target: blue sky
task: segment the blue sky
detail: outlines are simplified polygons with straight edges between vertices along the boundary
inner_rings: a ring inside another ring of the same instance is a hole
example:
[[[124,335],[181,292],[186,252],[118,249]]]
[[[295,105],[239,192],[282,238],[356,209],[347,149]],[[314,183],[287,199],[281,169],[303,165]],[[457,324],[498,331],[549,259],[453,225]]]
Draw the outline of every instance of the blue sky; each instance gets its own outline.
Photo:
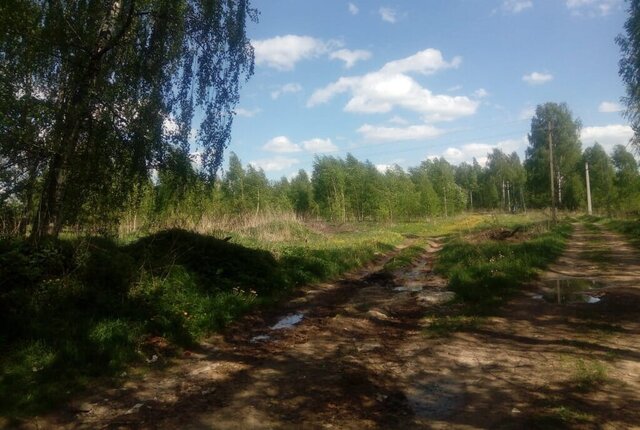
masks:
[[[403,1],[281,0],[253,0],[252,5],[260,11],[260,22],[250,24],[248,32],[256,51],[255,75],[243,86],[229,150],[237,153],[243,163],[261,167],[271,179],[293,175],[300,167],[310,171],[315,153],[345,157],[348,152],[363,160],[367,158],[382,169],[387,165],[414,166],[430,156],[442,156],[454,164],[477,158],[481,163],[494,146],[509,152],[516,151],[523,157],[534,106],[548,101],[566,102],[583,124],[582,139],[584,148],[597,140],[608,149],[618,143],[626,144],[632,133],[619,111],[619,99],[625,93],[616,68],[620,55],[613,38],[621,32],[626,15],[624,0],[407,0]]]

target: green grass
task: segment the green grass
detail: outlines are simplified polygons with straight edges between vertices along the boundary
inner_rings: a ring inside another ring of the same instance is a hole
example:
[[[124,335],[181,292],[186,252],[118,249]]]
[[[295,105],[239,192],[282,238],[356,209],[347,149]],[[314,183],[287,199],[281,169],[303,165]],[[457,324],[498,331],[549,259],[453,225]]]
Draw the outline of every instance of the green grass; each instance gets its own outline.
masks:
[[[605,225],[609,228],[625,235],[627,238],[635,247],[640,248],[640,219],[612,219],[605,222]]]
[[[612,261],[611,248],[604,246],[594,249],[590,249],[580,252],[580,258],[596,263],[600,266],[604,266]]]
[[[425,333],[430,337],[448,337],[457,332],[472,331],[480,327],[485,322],[484,318],[476,316],[457,315],[451,316],[437,316],[433,315],[428,317],[428,325],[425,330]]]
[[[489,240],[478,243],[470,243],[460,238],[454,239],[447,243],[440,252],[435,270],[448,278],[449,288],[455,292],[460,300],[479,313],[490,312],[496,308],[524,283],[534,278],[539,271],[544,268],[561,254],[572,229],[568,224],[560,224],[559,226],[540,234],[529,240],[522,242],[495,241]]]
[[[552,429],[569,429],[581,424],[591,424],[595,422],[595,416],[570,406],[560,405],[558,406],[551,406],[545,411],[534,415],[528,418],[525,423],[520,423],[518,428],[537,429],[543,430]]]
[[[417,245],[413,245],[407,247],[403,249],[395,255],[384,265],[383,270],[387,272],[391,272],[408,267],[418,257],[425,252],[425,248],[421,246]]]
[[[70,237],[45,243],[34,249],[25,241],[0,238],[0,416],[28,416],[48,410],[99,378],[119,376],[129,365],[148,366],[144,360],[159,352],[162,362],[167,354],[192,346],[209,333],[219,330],[250,310],[262,306],[272,306],[301,284],[330,279],[368,262],[405,241],[408,234],[420,236],[419,242],[427,237],[450,235],[474,230],[493,222],[493,217],[470,215],[413,223],[381,224],[367,223],[333,226],[306,225],[298,222],[280,221],[229,232],[215,232],[215,237],[176,229],[162,231],[139,238],[111,239]],[[392,270],[409,263],[420,252],[417,247],[408,247],[386,267]],[[159,351],[150,340],[159,337],[165,338],[171,348]],[[228,243],[216,238],[232,236]]]
[[[573,370],[571,377],[571,381],[575,384],[576,388],[581,391],[589,391],[598,387],[599,387],[608,380],[606,366],[599,361],[578,359],[572,364]]]
[[[137,239],[111,240],[100,238],[70,238],[47,242],[34,249],[27,242],[9,239],[0,240],[0,416],[26,416],[45,411],[84,387],[97,377],[118,375],[130,364],[145,365],[145,359],[157,352],[147,339],[162,337],[175,349],[190,347],[207,334],[220,329],[255,307],[273,305],[301,284],[329,279],[366,263],[404,241],[403,234],[408,231],[423,235],[428,233],[428,226],[422,223],[393,225],[361,224],[323,232],[300,223],[277,222],[263,226],[261,231],[252,228],[231,232],[217,232],[216,237],[233,236],[230,242],[182,230],[166,230]],[[454,220],[433,223],[450,229]]]

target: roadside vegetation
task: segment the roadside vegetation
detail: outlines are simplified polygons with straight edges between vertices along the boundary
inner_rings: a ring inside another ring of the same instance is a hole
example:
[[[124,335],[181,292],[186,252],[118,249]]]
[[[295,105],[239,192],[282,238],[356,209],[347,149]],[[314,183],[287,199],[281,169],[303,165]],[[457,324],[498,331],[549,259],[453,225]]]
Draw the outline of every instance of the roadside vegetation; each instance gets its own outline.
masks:
[[[605,221],[605,225],[609,228],[625,235],[632,244],[638,248],[640,248],[640,219],[634,218],[636,219],[610,219]]]
[[[430,236],[448,236],[435,270],[447,277],[466,313],[433,323],[437,334],[472,328],[483,321],[477,316],[493,310],[560,253],[571,227],[564,223],[552,228],[541,212],[551,202],[550,181],[558,192],[552,205],[565,212],[585,209],[584,164],[589,162],[594,207],[608,215],[640,212],[640,175],[636,159],[622,144],[608,154],[599,143],[582,150],[579,121],[564,103],[545,103],[535,108],[525,158],[493,148],[483,166],[475,159],[455,165],[443,158],[428,158],[411,167],[379,166],[352,156],[316,156],[310,169],[274,181],[253,164],[244,165],[234,153],[228,154],[227,169],[221,171],[243,82],[253,74],[255,56],[244,26],[259,16],[248,1],[229,1],[219,8],[208,8],[197,2],[150,2],[139,12],[131,1],[126,8],[85,7],[84,2],[24,2],[0,9],[0,56],[7,60],[0,73],[0,272],[0,415],[32,414],[46,409],[98,377],[119,375],[128,365],[160,362],[257,307],[274,305],[301,284],[329,279],[368,262],[409,239],[413,241],[384,266],[390,272],[411,265]],[[627,234],[640,246],[638,222],[612,221],[607,225]],[[553,172],[549,167],[549,145],[553,145]],[[70,34],[87,44],[69,44]]]
[[[566,222],[550,229],[545,222],[521,227],[522,231],[531,233],[531,237],[524,240],[509,241],[505,240],[483,240],[479,242],[471,242],[463,238],[451,240],[441,251],[435,270],[449,278],[449,286],[457,295],[459,299],[475,311],[482,313],[493,310],[522,285],[531,279],[560,255],[571,232],[571,228]]]
[[[457,294],[452,306],[440,309],[425,316],[427,324],[425,334],[432,337],[446,337],[456,332],[472,331],[482,326],[485,321],[485,316],[497,313],[504,302],[518,292],[521,287],[531,280],[562,253],[572,230],[570,224],[566,221],[554,226],[545,221],[523,223],[523,219],[518,216],[499,226],[495,221],[492,229],[482,231],[478,234],[454,237],[446,243],[440,252],[434,270],[448,279],[448,287]]]
[[[263,306],[272,306],[301,284],[329,279],[368,262],[410,238],[424,238],[487,227],[495,222],[496,216],[469,215],[418,223],[385,224],[369,223],[348,224],[304,223],[294,219],[253,221],[240,228],[206,235],[179,229],[164,230],[138,238],[126,236],[121,239],[79,236],[49,240],[36,246],[20,238],[0,239],[0,415],[27,415],[46,410],[98,377],[120,375],[130,364],[165,363],[171,356],[193,347],[203,336],[222,328],[248,311]],[[422,247],[408,247],[388,263],[390,270],[410,263]]]

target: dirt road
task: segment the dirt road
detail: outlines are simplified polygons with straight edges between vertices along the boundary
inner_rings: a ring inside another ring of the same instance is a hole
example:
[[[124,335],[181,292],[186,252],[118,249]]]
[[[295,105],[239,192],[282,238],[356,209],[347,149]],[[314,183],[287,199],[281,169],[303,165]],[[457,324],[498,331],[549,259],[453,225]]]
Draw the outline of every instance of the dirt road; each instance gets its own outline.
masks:
[[[254,314],[165,367],[159,349],[158,369],[133,377],[120,388],[98,390],[54,415],[24,422],[24,428],[277,429],[546,428],[615,429],[640,428],[640,255],[615,234],[577,224],[572,241],[562,258],[520,296],[508,303],[498,315],[441,338],[427,335],[425,314],[445,309],[445,282],[430,271],[439,245],[433,242],[412,268],[390,275],[380,271],[384,261],[350,274],[337,282],[307,287],[275,313]],[[597,292],[568,294],[556,280],[574,276],[599,282]]]

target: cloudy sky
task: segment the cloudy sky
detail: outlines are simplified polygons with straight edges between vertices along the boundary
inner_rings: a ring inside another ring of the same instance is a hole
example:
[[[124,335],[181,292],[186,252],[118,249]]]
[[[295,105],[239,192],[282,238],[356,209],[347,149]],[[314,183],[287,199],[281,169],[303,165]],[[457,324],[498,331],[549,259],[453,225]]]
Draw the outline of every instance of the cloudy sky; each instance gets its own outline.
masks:
[[[632,132],[621,115],[619,101],[624,91],[616,69],[620,54],[614,39],[621,31],[626,15],[624,0],[406,0],[400,1],[354,0],[253,0],[252,4],[260,11],[260,21],[248,27],[256,55],[255,74],[243,89],[229,149],[237,153],[243,162],[259,166],[273,179],[294,174],[300,167],[310,171],[315,153],[343,156],[349,153],[382,167],[396,163],[404,167],[415,166],[428,157],[443,156],[454,164],[476,157],[481,163],[493,146],[508,152],[517,151],[523,158],[531,116],[536,105],[547,101],[566,102],[583,124],[582,139],[585,148],[597,141],[609,148],[618,143],[626,143]]]

